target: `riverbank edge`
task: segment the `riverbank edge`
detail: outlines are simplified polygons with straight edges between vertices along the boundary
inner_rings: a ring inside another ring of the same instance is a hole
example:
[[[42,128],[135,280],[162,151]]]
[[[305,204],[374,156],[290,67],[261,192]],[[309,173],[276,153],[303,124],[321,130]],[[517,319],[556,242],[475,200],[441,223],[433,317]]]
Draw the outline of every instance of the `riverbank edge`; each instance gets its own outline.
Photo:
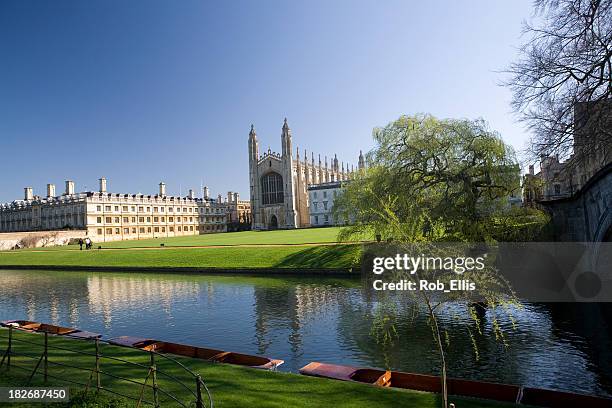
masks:
[[[0,270],[28,270],[61,271],[98,272],[116,272],[131,273],[135,272],[154,273],[168,273],[202,275],[233,275],[256,276],[321,276],[355,278],[361,276],[361,271],[357,268],[273,268],[263,268],[259,267],[249,268],[225,268],[203,267],[141,267],[119,266],[89,266],[67,265],[0,265]]]
[[[399,405],[410,407],[433,408],[440,406],[440,394],[436,393],[406,389],[385,388],[359,383],[302,375],[298,373],[262,370],[228,364],[210,362],[202,359],[171,355],[172,360],[179,362],[204,378],[216,401],[227,407],[266,407],[272,401],[272,406],[279,406],[310,407],[313,399],[318,402],[330,395],[341,395],[332,405],[354,408],[366,406],[393,407]],[[108,344],[104,344],[103,355],[133,361],[148,357],[148,353],[138,349]],[[453,396],[453,400],[465,408],[501,408],[519,407],[516,404],[477,398]],[[49,339],[49,343],[62,347],[66,350],[78,350],[87,345],[88,341],[53,335]],[[41,336],[38,343],[30,342],[24,345],[28,350],[35,346],[35,351],[30,350],[27,354],[36,355],[42,346],[43,337],[38,333],[14,331],[12,336],[19,337]],[[70,381],[64,382],[53,377],[48,385],[44,383],[39,372],[31,385],[62,386],[66,385],[75,390],[83,390],[82,386],[70,385]],[[3,371],[5,379],[12,379],[11,383],[18,384],[28,377]],[[256,395],[263,390],[274,397],[262,401]],[[5,349],[6,337],[0,339],[0,356]],[[74,371],[66,374],[72,379]],[[0,385],[4,385],[0,375]],[[235,389],[242,391],[236,395]],[[303,398],[308,395],[311,399]]]

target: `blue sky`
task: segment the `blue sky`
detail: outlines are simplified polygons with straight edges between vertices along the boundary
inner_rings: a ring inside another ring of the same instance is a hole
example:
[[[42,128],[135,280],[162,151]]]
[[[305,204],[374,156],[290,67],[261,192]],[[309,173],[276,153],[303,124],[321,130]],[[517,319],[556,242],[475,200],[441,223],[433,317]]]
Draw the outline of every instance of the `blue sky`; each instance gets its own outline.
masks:
[[[280,135],[283,118],[287,117],[293,133],[294,146],[355,163],[359,151],[372,148],[371,128],[387,124],[402,114],[429,112],[439,117],[484,118],[518,149],[523,146],[528,135],[509,110],[510,91],[497,85],[504,78],[500,73],[515,57],[521,42],[521,23],[532,15],[532,3],[528,0],[443,2],[391,1],[252,1],[248,2],[162,1],[8,1],[0,3],[0,202],[23,197],[23,187],[33,186],[36,194],[44,195],[45,184],[53,181],[62,192],[64,179],[74,179],[78,190],[96,189],[99,176],[108,177],[110,192],[155,193],[160,179],[166,182],[169,194],[186,193],[188,188],[199,189],[202,180],[215,194],[233,190],[248,198],[247,138],[251,122],[255,124],[262,149],[280,150]]]

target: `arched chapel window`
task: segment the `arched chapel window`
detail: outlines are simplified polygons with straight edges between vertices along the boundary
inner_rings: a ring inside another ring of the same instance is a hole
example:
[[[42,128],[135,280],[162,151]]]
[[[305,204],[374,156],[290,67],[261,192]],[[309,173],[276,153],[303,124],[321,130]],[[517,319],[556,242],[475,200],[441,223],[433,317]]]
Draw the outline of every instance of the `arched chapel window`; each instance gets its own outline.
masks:
[[[262,177],[261,181],[262,185],[262,201],[264,205],[271,204],[276,204],[284,202],[283,181],[281,175],[277,173],[271,172]]]

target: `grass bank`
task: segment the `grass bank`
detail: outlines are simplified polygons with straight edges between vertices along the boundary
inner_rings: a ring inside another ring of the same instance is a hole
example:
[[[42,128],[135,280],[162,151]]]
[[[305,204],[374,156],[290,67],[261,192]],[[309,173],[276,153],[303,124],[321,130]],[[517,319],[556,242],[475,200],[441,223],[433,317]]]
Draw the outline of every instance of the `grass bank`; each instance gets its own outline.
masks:
[[[332,407],[350,408],[373,407],[381,408],[398,406],[425,408],[441,406],[439,395],[406,390],[384,389],[359,384],[307,377],[294,374],[263,371],[222,364],[215,364],[200,360],[176,357],[176,359],[204,378],[214,398],[215,406],[227,408],[258,407]],[[92,356],[81,356],[77,358],[70,350],[93,352],[93,344],[86,342],[50,336],[48,344],[64,349],[60,350],[51,349],[49,353],[49,374],[56,378],[51,378],[48,385],[66,385],[65,381],[87,381],[87,375],[76,369],[55,364],[68,364],[89,369],[95,364]],[[145,353],[127,348],[103,345],[101,351],[107,357],[118,358],[142,365],[144,368],[104,358],[101,364],[102,371],[134,381],[142,381],[146,375],[146,368],[149,364],[149,356]],[[160,387],[174,395],[186,395],[185,389],[165,378],[162,372],[170,374],[187,384],[193,378],[174,363],[158,358],[157,365],[160,372],[157,376]],[[37,361],[14,356],[12,368],[8,373],[4,367],[0,369],[0,385],[23,385]],[[14,342],[15,353],[39,357],[42,349],[43,336],[15,331],[15,339],[25,340],[30,343]],[[133,383],[102,374],[101,382],[104,388],[132,396],[138,396],[141,388]],[[515,406],[479,400],[452,398],[456,405],[463,408],[486,408]],[[7,329],[0,329],[0,355],[7,347]],[[163,402],[162,407],[179,406],[167,397]],[[37,374],[33,380],[33,385],[43,385],[42,376]],[[145,398],[151,400],[151,392],[145,392]],[[21,366],[27,370],[18,370],[15,365]],[[58,406],[80,406],[66,404]],[[136,406],[130,402],[127,406]],[[81,406],[97,406],[85,404]]]
[[[84,251],[74,250],[63,251],[57,250],[51,251],[21,250],[0,252],[0,267],[5,266],[99,267],[164,268],[182,268],[257,269],[273,268],[292,269],[347,269],[357,266],[362,247],[358,245],[345,245],[290,247],[231,247],[209,248],[187,248],[169,247],[150,249],[108,249]]]
[[[338,243],[337,237],[341,227],[331,227],[327,228],[313,228],[286,230],[262,231],[248,231],[208,234],[173,237],[163,237],[151,239],[133,240],[106,242],[94,241],[94,247],[111,248],[153,248],[158,247],[162,244],[167,247],[191,247],[257,245],[291,245],[314,244],[329,244]],[[77,245],[57,246],[36,249],[49,251],[70,249],[75,250],[79,249]]]

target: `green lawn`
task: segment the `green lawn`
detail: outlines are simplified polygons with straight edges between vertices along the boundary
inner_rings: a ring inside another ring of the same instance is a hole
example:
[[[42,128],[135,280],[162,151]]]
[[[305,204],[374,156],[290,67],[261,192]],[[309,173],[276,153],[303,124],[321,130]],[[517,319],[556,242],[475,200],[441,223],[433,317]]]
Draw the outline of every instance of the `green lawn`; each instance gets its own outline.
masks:
[[[440,397],[435,394],[403,390],[385,389],[359,384],[307,377],[295,374],[269,372],[184,358],[176,358],[203,378],[212,393],[216,407],[230,408],[257,407],[325,407],[348,408],[374,407],[381,408],[399,406],[425,408],[440,406]],[[57,363],[69,364],[83,368],[91,368],[95,365],[93,356],[77,356],[72,350],[78,350],[94,353],[93,343],[49,336],[49,345],[64,348],[60,350],[49,349],[49,375],[59,378],[50,378],[48,385],[68,385],[65,380],[86,382],[89,374],[73,368],[52,364]],[[104,356],[124,359],[145,366],[140,367],[105,358],[100,361],[102,371],[134,381],[143,381],[146,375],[150,357],[145,353],[127,348],[103,345],[101,351]],[[158,383],[161,389],[187,402],[193,402],[187,391],[162,373],[170,374],[187,384],[193,384],[193,378],[175,363],[157,357]],[[5,367],[0,369],[0,385],[24,385],[37,360],[15,357],[12,361],[13,366],[8,373]],[[21,355],[41,356],[43,336],[15,331],[15,339],[25,340],[30,343],[14,342],[14,350]],[[137,398],[141,387],[136,384],[102,374],[101,381],[104,388]],[[510,405],[470,399],[453,398],[450,399],[460,408],[480,408],[514,406]],[[6,350],[8,329],[0,329],[0,355]],[[162,393],[162,407],[179,406]],[[42,375],[36,374],[32,385],[42,385]],[[144,395],[147,400],[152,400],[152,393],[148,388]],[[27,370],[17,369],[16,364]]]
[[[351,268],[358,264],[361,248],[360,244],[346,245],[291,247],[233,247],[211,248],[181,248],[171,247],[148,249],[110,249],[83,251],[45,251],[23,250],[0,252],[0,266],[15,265],[45,266],[122,267],[133,267],[178,268],[182,267],[199,268],[320,268],[324,269]]]
[[[95,247],[101,246],[105,248],[128,248],[159,247],[162,243],[168,247],[198,246],[237,245],[286,245],[328,243],[336,243],[340,227],[330,227],[328,228],[315,228],[267,231],[247,231],[209,234],[164,238],[119,241],[113,242],[94,242]],[[36,250],[63,250],[68,249],[75,250],[79,249],[77,245],[40,248]]]
[[[134,241],[123,241],[111,243],[101,243],[102,247],[122,248],[131,247],[158,246],[162,242],[167,246],[189,246],[263,244],[293,244],[316,243],[332,243],[337,242],[337,238],[340,228],[332,227],[328,228],[314,228],[291,230],[261,231],[250,231],[208,234],[180,237],[151,239]]]

